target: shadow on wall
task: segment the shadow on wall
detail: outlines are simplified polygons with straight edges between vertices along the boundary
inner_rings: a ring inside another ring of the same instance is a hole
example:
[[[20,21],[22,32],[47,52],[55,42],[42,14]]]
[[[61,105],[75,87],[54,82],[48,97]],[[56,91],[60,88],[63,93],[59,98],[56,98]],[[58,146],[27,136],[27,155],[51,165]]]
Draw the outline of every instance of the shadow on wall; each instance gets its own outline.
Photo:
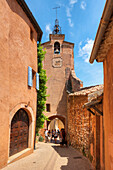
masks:
[[[91,164],[88,159],[84,157],[81,153],[74,149],[65,147],[56,146],[52,146],[57,153],[58,153],[61,158],[62,156],[64,161],[62,162],[65,162],[63,166],[62,163],[61,161],[61,165],[60,169],[63,170],[93,170],[93,168]]]
[[[67,120],[67,95],[66,88],[65,86],[63,91],[61,101],[60,99],[59,103],[57,107],[57,110],[56,110],[58,114],[65,116]]]

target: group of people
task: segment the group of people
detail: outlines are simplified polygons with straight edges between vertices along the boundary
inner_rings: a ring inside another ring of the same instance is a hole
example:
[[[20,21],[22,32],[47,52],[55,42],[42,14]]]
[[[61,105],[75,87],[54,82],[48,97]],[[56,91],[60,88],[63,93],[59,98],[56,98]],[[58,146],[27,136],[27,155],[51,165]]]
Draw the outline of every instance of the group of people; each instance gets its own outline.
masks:
[[[59,132],[59,128],[58,130],[54,129],[56,130],[51,129],[53,130],[51,131],[47,129],[45,129],[45,142],[53,142],[53,140],[56,144],[57,142],[57,138],[60,142],[60,145],[63,146],[65,144],[67,147],[67,142],[65,129],[63,127]]]

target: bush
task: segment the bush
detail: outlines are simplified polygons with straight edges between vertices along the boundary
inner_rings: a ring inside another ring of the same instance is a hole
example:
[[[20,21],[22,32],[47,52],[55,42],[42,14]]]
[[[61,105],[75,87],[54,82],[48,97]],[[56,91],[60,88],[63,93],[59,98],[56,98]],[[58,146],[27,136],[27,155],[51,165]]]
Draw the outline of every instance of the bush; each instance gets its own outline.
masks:
[[[39,133],[37,131],[36,136],[39,136]]]
[[[44,140],[44,139],[41,135],[39,138],[40,143],[41,142],[45,141]]]

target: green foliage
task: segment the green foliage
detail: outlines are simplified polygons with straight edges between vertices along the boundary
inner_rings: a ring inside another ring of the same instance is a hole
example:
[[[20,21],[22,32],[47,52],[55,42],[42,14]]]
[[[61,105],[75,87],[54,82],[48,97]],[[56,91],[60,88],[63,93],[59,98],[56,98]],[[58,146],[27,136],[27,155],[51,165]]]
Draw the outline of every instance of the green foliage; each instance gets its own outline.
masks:
[[[41,135],[39,138],[40,143],[41,142],[45,141],[44,140],[44,139]]]
[[[46,88],[47,90],[46,83],[47,81],[46,70],[43,69],[43,63],[42,63],[45,57],[45,54],[46,52],[41,45],[40,43],[38,46],[38,65],[39,81],[39,90],[37,92],[37,118],[36,129],[36,133],[38,132],[40,128],[43,128],[44,122],[46,119],[47,121],[47,117],[42,113],[45,111],[45,104],[47,95],[46,94]]]

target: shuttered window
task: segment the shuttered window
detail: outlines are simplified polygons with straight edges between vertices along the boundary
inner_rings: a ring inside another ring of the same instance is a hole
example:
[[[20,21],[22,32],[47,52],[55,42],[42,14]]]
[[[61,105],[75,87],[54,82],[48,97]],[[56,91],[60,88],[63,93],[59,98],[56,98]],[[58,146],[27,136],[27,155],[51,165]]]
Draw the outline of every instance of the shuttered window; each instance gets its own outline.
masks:
[[[28,68],[28,86],[32,87],[32,69],[29,65]]]
[[[39,75],[40,74],[36,73],[36,89],[39,90]]]
[[[39,74],[34,71],[29,65],[28,67],[28,86],[35,88],[38,90],[39,90]]]

